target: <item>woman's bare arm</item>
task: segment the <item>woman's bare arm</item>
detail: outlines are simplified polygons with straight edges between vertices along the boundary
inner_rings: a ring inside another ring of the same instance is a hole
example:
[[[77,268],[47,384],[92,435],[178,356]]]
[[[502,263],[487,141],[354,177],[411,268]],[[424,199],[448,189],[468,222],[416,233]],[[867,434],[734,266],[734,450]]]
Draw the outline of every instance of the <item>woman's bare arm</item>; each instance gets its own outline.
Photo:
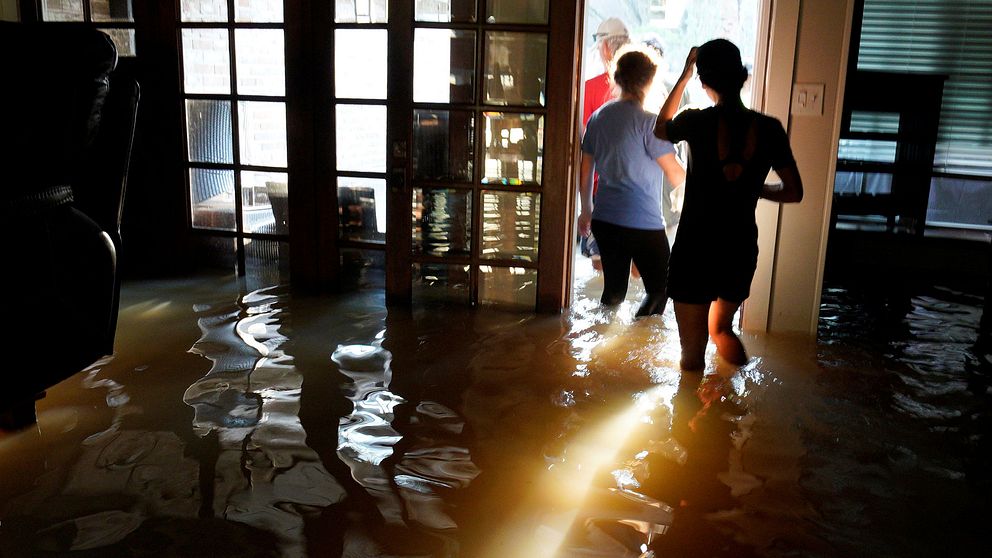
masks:
[[[580,214],[578,220],[578,227],[579,233],[583,236],[589,236],[591,229],[591,217],[593,206],[592,198],[593,182],[593,172],[595,168],[595,163],[592,155],[583,152],[580,164],[580,180],[579,184],[580,204]]]
[[[783,182],[779,185],[765,185],[760,194],[761,198],[780,203],[794,203],[799,202],[803,199],[804,193],[801,177],[797,168],[795,165],[774,169]]]
[[[676,188],[684,184],[686,177],[686,171],[676,157],[674,153],[669,153],[656,159],[657,164],[660,166],[669,182]]]
[[[692,78],[696,58],[697,48],[692,46],[687,57],[683,71],[678,80],[672,89],[661,108],[655,126],[654,133],[656,137],[664,140],[668,140],[667,133],[667,122],[671,121],[677,112],[688,81]]]

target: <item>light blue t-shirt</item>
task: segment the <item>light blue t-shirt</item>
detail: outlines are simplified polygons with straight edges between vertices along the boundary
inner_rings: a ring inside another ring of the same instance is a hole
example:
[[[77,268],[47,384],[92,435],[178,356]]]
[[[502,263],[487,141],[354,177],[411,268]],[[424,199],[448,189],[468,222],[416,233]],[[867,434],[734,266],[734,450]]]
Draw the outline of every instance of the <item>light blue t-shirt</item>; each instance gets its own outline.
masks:
[[[605,104],[590,117],[582,142],[582,152],[592,155],[599,178],[592,218],[624,227],[648,230],[664,230],[665,224],[661,211],[661,197],[663,173],[656,160],[663,155],[675,152],[672,144],[656,137],[653,132],[657,115],[646,111],[635,101],[617,100]]]

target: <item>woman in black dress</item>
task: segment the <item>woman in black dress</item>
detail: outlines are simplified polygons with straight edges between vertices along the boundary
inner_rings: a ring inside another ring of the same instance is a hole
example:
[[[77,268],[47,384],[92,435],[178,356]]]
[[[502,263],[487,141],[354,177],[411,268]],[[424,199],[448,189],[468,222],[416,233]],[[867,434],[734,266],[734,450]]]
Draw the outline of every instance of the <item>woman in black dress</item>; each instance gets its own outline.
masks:
[[[674,302],[682,349],[681,365],[684,370],[703,370],[707,335],[715,341],[719,355],[732,364],[741,365],[747,362],[746,353],[732,326],[733,316],[748,295],[757,260],[757,230],[755,208],[759,197],[778,202],[799,202],[803,196],[802,182],[784,129],[778,120],[746,108],[739,97],[747,75],[737,47],[727,40],[716,39],[691,50],[680,78],[660,110],[655,129],[655,136],[673,142],[688,141],[689,151],[685,197],[678,233],[670,260],[668,292]],[[699,79],[716,106],[701,110],[691,109],[675,115],[688,80],[692,77],[694,67],[698,69]],[[776,185],[764,184],[770,168],[774,169],[783,182]]]

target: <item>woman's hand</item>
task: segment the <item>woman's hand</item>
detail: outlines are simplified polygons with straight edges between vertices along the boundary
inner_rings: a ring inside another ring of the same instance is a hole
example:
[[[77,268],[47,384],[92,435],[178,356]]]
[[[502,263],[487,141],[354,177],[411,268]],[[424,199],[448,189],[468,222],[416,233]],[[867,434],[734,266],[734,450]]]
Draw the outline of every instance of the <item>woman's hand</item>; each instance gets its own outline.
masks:
[[[698,47],[692,47],[688,53],[682,75],[686,78],[690,78],[692,76],[696,61],[698,51]]]
[[[578,230],[581,236],[588,237],[591,232],[591,222],[592,218],[591,211],[583,210],[580,214],[578,218]]]

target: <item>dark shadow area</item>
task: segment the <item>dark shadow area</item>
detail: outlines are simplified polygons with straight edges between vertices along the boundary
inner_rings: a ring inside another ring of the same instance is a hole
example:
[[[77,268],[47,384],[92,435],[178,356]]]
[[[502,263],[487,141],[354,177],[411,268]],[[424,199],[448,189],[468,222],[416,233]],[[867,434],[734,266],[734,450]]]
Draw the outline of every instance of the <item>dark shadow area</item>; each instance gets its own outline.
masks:
[[[13,429],[33,422],[33,402],[43,390],[114,351],[120,288],[119,257],[122,244],[120,228],[139,93],[134,77],[114,71],[118,61],[116,47],[107,35],[87,27],[34,25],[0,22],[0,51],[21,53],[6,60],[3,71],[18,83],[0,90],[0,104],[8,109],[4,130],[6,138],[0,157],[5,175],[0,200],[3,232],[10,240],[0,292],[6,297],[6,319],[0,336],[7,347],[18,347],[7,359],[8,371],[0,401],[0,425]]]

